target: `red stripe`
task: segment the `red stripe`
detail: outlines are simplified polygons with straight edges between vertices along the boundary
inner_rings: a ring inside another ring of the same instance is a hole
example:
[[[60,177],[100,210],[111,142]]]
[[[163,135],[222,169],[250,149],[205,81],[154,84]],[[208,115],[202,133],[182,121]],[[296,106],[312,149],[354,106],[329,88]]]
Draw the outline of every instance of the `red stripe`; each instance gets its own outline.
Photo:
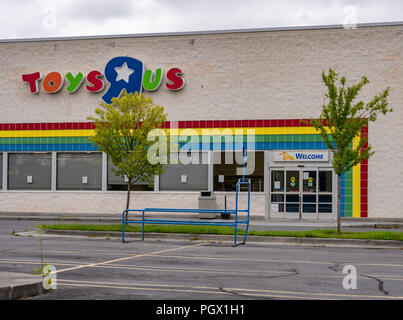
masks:
[[[69,130],[69,129],[73,130],[94,129],[95,127],[92,122],[65,122],[63,123],[18,123],[0,124],[0,131],[10,130],[14,131],[15,130]]]
[[[361,185],[360,189],[361,193],[361,217],[364,218],[368,217],[368,160],[366,159],[361,162],[361,171],[360,175]],[[366,137],[368,138],[368,122],[367,122],[366,126],[361,128],[361,138]],[[364,144],[362,149],[366,149],[368,146],[368,140],[365,145]]]
[[[220,128],[243,127],[245,128],[250,127],[301,127],[310,126],[310,119],[302,119],[308,122],[308,124],[302,123],[301,119],[284,119],[272,120],[257,119],[255,120],[200,120],[174,121],[178,124],[178,128]],[[62,122],[58,123],[0,123],[0,131],[11,130],[73,130],[94,129],[95,125],[91,122]],[[168,121],[163,124],[162,128],[170,128],[172,122]]]

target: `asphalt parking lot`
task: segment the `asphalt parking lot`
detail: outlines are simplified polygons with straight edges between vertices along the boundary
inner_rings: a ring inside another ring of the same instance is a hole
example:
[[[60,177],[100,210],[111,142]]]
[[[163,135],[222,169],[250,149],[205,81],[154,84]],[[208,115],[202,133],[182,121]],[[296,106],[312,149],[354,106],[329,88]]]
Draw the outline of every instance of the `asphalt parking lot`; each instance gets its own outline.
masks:
[[[301,247],[293,245],[260,244],[248,242],[245,246],[234,247],[229,243],[214,241],[205,242],[182,240],[132,240],[128,243],[122,244],[119,239],[44,235],[42,242],[43,261],[53,265],[57,271],[57,288],[47,293],[26,299],[36,300],[127,299],[214,300],[261,299],[403,299],[403,255],[402,250],[324,247]],[[41,265],[40,241],[38,237],[14,236],[11,231],[33,230],[38,222],[26,221],[2,221],[0,228],[0,271],[31,273]],[[343,284],[347,273],[343,273],[343,267],[353,265],[357,272],[357,289],[344,289]]]

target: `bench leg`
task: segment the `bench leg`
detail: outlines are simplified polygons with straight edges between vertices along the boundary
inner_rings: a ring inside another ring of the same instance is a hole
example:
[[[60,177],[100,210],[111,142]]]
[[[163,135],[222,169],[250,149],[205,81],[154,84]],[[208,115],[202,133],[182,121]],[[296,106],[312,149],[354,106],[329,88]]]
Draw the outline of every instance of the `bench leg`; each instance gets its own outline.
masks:
[[[123,219],[122,224],[122,243],[125,243],[124,232],[125,234],[125,222]]]
[[[246,242],[247,235],[249,224],[249,220],[246,226],[246,230],[245,231],[243,244],[247,243]]]

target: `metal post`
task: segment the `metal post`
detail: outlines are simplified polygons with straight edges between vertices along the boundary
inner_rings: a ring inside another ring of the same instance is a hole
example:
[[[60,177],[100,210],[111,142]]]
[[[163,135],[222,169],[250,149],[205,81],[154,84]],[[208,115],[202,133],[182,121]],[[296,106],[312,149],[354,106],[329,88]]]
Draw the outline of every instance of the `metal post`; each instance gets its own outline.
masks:
[[[106,153],[104,152],[102,152],[102,172],[101,177],[102,185],[101,189],[103,192],[107,191],[107,172],[108,158]]]
[[[208,151],[208,191],[213,191],[214,187],[214,155],[213,151]],[[203,160],[203,157],[202,158]]]
[[[56,152],[52,152],[51,176],[51,191],[56,191],[57,187],[57,154]]]
[[[144,240],[144,221],[145,215],[144,214],[144,210],[142,210],[142,240]]]
[[[245,182],[245,169],[247,158],[247,149],[245,148],[243,148],[243,173],[242,182]]]
[[[246,239],[249,225],[250,215],[250,195],[251,189],[251,185],[249,182],[248,187],[248,205],[247,220],[247,224],[244,237],[244,243],[243,241],[244,245],[246,243]]]
[[[271,202],[269,197],[270,197],[270,190],[269,186],[271,187],[270,182],[271,184],[270,177],[269,163],[270,156],[269,151],[264,151],[264,184],[265,204],[265,219],[271,219],[269,207],[270,209],[269,203]]]
[[[237,244],[237,233],[238,215],[238,205],[239,187],[240,183],[238,182],[236,185],[236,196],[235,213],[235,229],[234,246],[238,245]]]
[[[302,218],[302,196],[303,195],[299,194],[299,220],[303,219]]]
[[[125,227],[125,211],[124,209],[122,216],[122,243],[126,242],[125,241],[124,237]]]

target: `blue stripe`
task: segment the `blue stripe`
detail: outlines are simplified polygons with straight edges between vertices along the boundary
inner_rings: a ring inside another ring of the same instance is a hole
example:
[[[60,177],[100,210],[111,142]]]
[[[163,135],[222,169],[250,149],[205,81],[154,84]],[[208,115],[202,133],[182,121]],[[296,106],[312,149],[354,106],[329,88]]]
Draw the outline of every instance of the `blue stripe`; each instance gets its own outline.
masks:
[[[246,148],[250,150],[314,150],[329,150],[324,142],[258,142],[254,144],[245,142],[244,144],[238,143],[234,144],[233,148],[236,150],[242,150],[242,148]],[[229,146],[224,143],[195,143],[191,144],[181,143],[179,144],[181,148],[185,145],[187,150],[192,150],[196,151],[203,150],[232,150],[227,148]]]
[[[91,144],[10,144],[8,145],[0,145],[0,152],[14,152],[18,151],[31,152],[40,152],[49,151],[47,152],[56,151],[99,151],[95,145]]]
[[[47,152],[56,151],[100,151],[92,144],[5,144],[0,146],[0,152],[13,152],[17,151],[40,152],[49,151]],[[242,148],[246,148],[250,150],[324,150],[328,149],[324,142],[260,142],[253,144],[244,142],[246,143],[237,143],[232,147],[236,150],[242,150]],[[205,150],[232,150],[230,149],[226,149],[227,145],[224,143],[196,143],[194,144],[187,144],[187,150],[192,150],[196,151]],[[181,149],[186,143],[180,143]]]

